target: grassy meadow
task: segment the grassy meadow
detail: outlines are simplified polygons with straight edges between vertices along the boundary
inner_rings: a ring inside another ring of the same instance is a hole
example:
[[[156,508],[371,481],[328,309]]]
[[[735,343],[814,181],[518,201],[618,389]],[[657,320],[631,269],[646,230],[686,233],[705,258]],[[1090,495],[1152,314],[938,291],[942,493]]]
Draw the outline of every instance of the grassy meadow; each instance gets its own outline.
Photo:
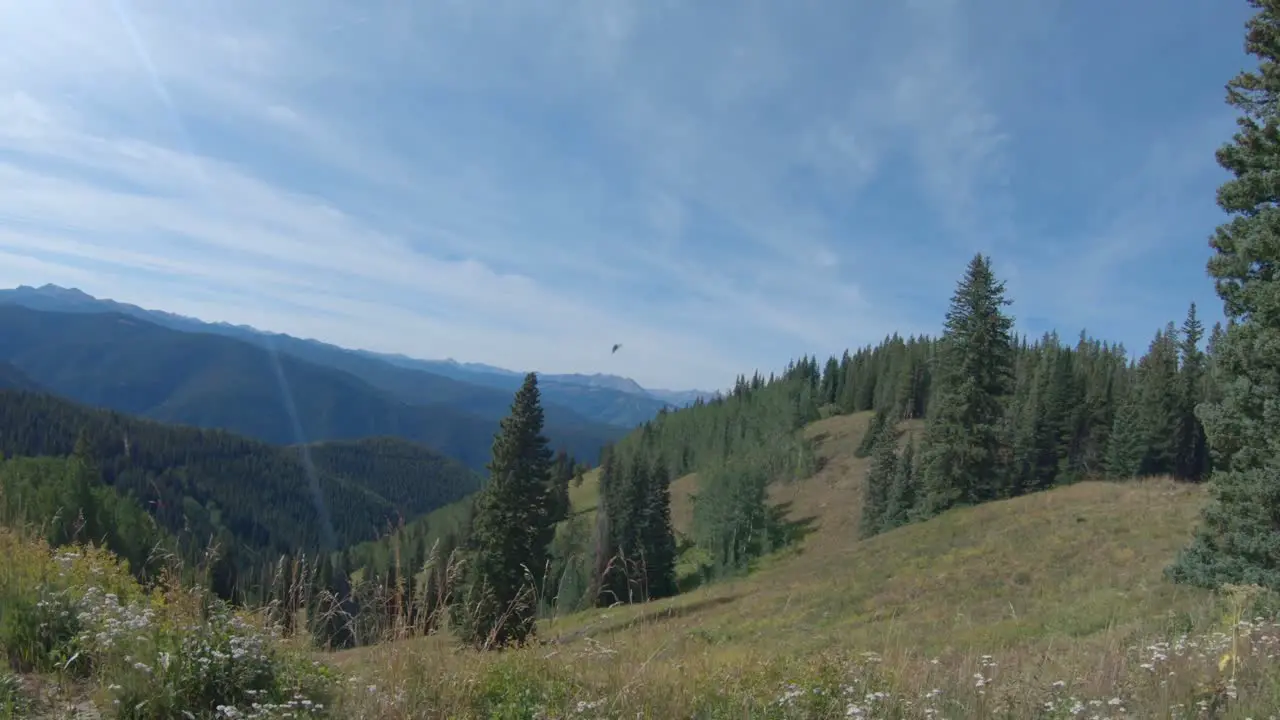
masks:
[[[104,552],[52,550],[14,531],[0,535],[0,601],[25,611],[4,613],[0,640],[18,671],[0,677],[0,717],[71,717],[71,711],[129,718],[193,717],[488,718],[1265,718],[1280,714],[1280,634],[1271,600],[1246,587],[1214,595],[1165,581],[1161,571],[1187,541],[1205,497],[1204,488],[1157,478],[1128,483],[1087,482],[946,514],[861,541],[856,539],[865,460],[853,456],[869,417],[862,414],[824,419],[806,429],[818,441],[822,469],[808,480],[774,486],[772,499],[789,518],[800,542],[761,561],[750,573],[657,602],[561,614],[540,623],[538,644],[498,654],[463,650],[444,633],[334,653],[319,652],[299,639],[283,639],[262,613],[232,613],[193,589],[172,586],[145,593]],[[673,520],[679,533],[688,532],[695,478],[689,476],[672,485]],[[594,474],[570,491],[575,513],[594,514],[599,491]]]

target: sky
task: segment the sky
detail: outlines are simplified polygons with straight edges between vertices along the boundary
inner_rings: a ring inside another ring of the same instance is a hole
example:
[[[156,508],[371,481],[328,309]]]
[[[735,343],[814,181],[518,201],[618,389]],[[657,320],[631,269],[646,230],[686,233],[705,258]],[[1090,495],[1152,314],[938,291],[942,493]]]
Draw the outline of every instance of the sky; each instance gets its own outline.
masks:
[[[619,374],[659,388],[724,388],[740,373],[779,369],[799,354],[831,355],[899,334],[938,333],[956,282],[974,253],[990,253],[1021,333],[1088,333],[1141,351],[1164,323],[1181,320],[1192,300],[1212,322],[1222,311],[1204,269],[1212,227],[1226,219],[1213,202],[1224,175],[1213,156],[1235,126],[1222,86],[1255,62],[1243,52],[1245,0],[859,0],[273,0],[101,0],[8,0],[0,12],[0,287],[55,283],[124,302],[374,350],[487,363],[520,370]]]

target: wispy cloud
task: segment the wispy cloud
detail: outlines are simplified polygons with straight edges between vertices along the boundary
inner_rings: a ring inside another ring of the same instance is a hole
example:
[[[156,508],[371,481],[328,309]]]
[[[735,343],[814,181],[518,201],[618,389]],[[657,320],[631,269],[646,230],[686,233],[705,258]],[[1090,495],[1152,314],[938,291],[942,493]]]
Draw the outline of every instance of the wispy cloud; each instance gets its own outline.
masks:
[[[832,352],[901,332],[934,331],[962,263],[976,250],[993,252],[1010,276],[1020,312],[1131,339],[1206,287],[1181,290],[1132,270],[1167,249],[1153,239],[1182,232],[1201,240],[1211,226],[1212,122],[1221,117],[1219,87],[1236,65],[1242,10],[1211,15],[1208,0],[1182,0],[1189,22],[1161,27],[1075,5],[919,0],[909,3],[680,3],[673,0],[437,1],[222,3],[21,1],[0,14],[0,284],[57,282],[124,301],[376,349],[552,371],[615,372],[654,386],[724,386],[737,372],[776,367],[800,352]],[[1167,37],[1199,31],[1171,67],[1131,55],[1120,35],[1095,32],[1104,21]],[[1102,316],[1120,298],[1143,298],[1133,317]],[[1149,110],[1142,97],[1174,93],[1179,112]],[[1203,263],[1203,244],[1177,255],[1187,267]],[[1182,68],[1180,90],[1153,85]],[[1099,184],[1084,163],[1112,178]],[[1115,104],[1116,85],[1132,91]]]

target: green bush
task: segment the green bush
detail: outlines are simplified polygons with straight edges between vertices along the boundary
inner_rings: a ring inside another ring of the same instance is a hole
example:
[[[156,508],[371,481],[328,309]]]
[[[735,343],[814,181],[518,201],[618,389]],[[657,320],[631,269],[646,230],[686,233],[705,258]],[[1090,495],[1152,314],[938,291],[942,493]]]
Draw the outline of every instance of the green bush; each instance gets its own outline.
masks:
[[[87,679],[95,688],[98,708],[112,707],[120,720],[156,720],[178,717],[206,720],[328,717],[334,684],[327,668],[285,648],[276,630],[200,590],[171,585],[146,593],[111,554],[94,548],[64,547],[54,552],[40,540],[22,540],[0,529],[0,552],[13,549],[20,571],[0,572],[0,648],[17,669]],[[5,686],[0,684],[0,719],[6,702]]]

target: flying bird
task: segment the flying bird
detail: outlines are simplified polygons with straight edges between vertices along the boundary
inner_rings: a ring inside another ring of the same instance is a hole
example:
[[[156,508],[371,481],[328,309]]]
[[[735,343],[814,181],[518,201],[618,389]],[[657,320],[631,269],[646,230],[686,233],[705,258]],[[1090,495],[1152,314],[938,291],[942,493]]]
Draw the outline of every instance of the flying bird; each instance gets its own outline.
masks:
[[[612,347],[611,354],[616,354],[616,353],[621,346],[621,344],[614,344]]]

